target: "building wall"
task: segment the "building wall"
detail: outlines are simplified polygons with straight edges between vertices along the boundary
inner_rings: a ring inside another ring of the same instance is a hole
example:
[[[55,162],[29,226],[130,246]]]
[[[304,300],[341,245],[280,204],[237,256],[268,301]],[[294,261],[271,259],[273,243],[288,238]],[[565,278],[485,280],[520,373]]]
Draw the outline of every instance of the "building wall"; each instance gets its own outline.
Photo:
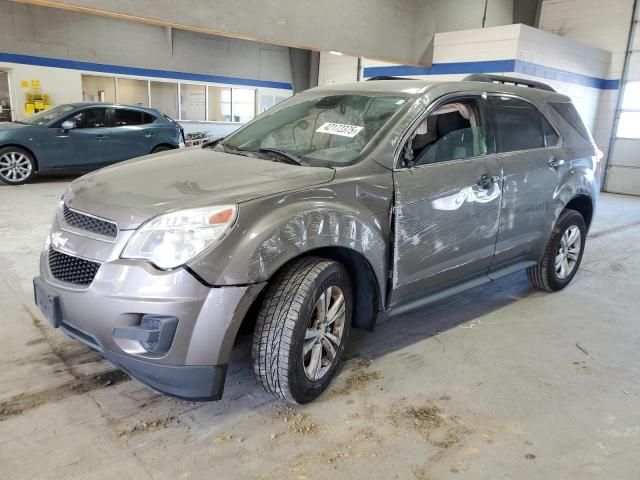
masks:
[[[602,96],[607,94],[610,83],[606,81],[611,56],[609,52],[524,25],[520,24],[436,34],[434,41],[434,61],[432,67],[424,68],[401,66],[368,60],[364,61],[364,77],[379,75],[413,76],[438,81],[460,80],[471,73],[494,73],[540,80],[550,85],[558,91],[571,96],[587,127],[598,136],[596,140],[599,146],[609,139],[598,130],[598,111]]]
[[[157,26],[0,0],[0,68],[8,70],[13,90],[12,102],[18,118],[24,117],[24,94],[32,90],[21,86],[23,81],[40,80],[42,92],[50,95],[54,104],[82,101],[81,74],[104,75],[152,80],[180,81],[189,78],[188,83],[256,88],[259,106],[262,96],[282,98],[290,95],[292,78],[289,48],[187,31],[173,30]],[[237,128],[239,124],[207,123],[199,125],[188,125],[187,130],[207,131],[212,135],[225,134],[231,129]]]
[[[320,59],[318,79],[318,85],[322,86],[341,83],[355,82],[358,78],[358,61],[357,57],[346,55],[338,55],[326,52],[320,52]]]
[[[105,2],[101,0],[47,0],[48,4],[67,9],[80,9],[100,15],[120,16],[146,23],[167,25],[186,30],[225,35],[319,51],[342,51],[353,56],[363,56],[413,64],[430,64],[429,54],[434,33],[438,31],[457,30],[480,27],[485,0],[327,0],[321,2],[309,0],[230,0],[182,0],[178,2],[171,0]],[[488,0],[486,26],[513,23],[513,0]]]
[[[543,0],[540,17],[540,28],[560,36],[573,39],[611,52],[611,62],[606,76],[611,79],[621,79],[632,16],[633,0],[604,1],[600,0]],[[622,192],[634,192],[640,195],[640,171],[634,174],[622,165],[625,157],[620,157],[619,152],[612,152],[610,160],[608,154],[615,120],[619,89],[611,89],[603,92],[599,100],[593,131],[600,147],[605,154],[607,173],[607,182],[604,190]]]

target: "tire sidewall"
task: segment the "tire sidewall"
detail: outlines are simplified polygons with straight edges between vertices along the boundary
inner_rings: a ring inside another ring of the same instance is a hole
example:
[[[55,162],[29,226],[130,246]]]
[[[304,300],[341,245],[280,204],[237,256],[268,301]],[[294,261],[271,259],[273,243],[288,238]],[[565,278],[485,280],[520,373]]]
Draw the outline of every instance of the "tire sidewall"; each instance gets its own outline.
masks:
[[[29,182],[33,177],[35,173],[36,169],[36,165],[33,157],[30,153],[23,149],[16,147],[7,147],[3,148],[0,148],[0,156],[12,152],[19,153],[23,155],[28,159],[31,164],[31,171],[29,175],[25,179],[18,181],[12,181],[0,176],[0,181],[8,185],[20,185]]]
[[[350,332],[353,302],[351,282],[347,271],[339,263],[331,263],[317,276],[305,299],[296,323],[292,344],[289,351],[288,380],[290,394],[296,402],[301,404],[310,402],[316,398],[324,391],[335,375],[340,365],[340,361]],[[336,351],[336,360],[324,377],[316,381],[309,380],[305,374],[302,353],[305,334],[314,310],[317,301],[322,293],[331,286],[337,286],[342,290],[345,300],[345,314],[346,314],[344,331],[340,344]]]
[[[554,229],[554,234],[551,239],[548,251],[549,258],[547,264],[547,275],[554,290],[559,290],[567,286],[576,274],[580,266],[582,258],[584,253],[586,241],[586,226],[583,217],[577,212],[573,211],[561,219]],[[581,236],[581,243],[580,250],[577,261],[570,275],[563,279],[558,278],[555,268],[555,258],[559,249],[562,236],[570,226],[578,226]]]

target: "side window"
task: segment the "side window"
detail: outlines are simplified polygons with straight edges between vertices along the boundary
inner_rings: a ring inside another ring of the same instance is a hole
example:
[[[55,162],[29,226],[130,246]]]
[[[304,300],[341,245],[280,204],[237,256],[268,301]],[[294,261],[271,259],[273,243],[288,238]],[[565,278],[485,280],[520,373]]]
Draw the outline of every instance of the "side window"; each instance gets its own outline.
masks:
[[[75,113],[65,120],[72,120],[76,122],[76,129],[80,129],[99,128],[106,127],[106,108],[88,108]]]
[[[494,110],[502,146],[501,151],[508,152],[548,147],[557,145],[560,140],[557,133],[537,108],[528,102],[516,98],[499,96],[492,96],[491,101]]]
[[[441,105],[419,124],[405,152],[405,158],[411,160],[416,166],[479,156],[487,154],[487,144],[485,124],[479,98],[459,98]]]
[[[114,111],[114,123],[116,127],[123,126],[131,126],[142,125],[152,123],[156,119],[151,115],[142,111],[117,108]]]

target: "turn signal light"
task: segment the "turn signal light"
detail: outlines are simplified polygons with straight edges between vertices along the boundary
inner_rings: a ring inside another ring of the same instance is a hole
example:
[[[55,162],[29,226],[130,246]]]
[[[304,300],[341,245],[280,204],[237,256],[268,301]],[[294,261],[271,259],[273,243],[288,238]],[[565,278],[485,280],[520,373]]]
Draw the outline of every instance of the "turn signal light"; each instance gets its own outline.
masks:
[[[210,217],[209,222],[210,225],[222,224],[226,224],[230,221],[234,214],[234,209],[230,208],[216,213]]]

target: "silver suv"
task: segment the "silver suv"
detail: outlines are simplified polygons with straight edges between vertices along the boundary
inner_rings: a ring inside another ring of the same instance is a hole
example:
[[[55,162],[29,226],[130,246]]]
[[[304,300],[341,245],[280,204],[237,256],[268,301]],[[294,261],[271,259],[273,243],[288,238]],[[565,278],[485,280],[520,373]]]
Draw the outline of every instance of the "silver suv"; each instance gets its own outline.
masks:
[[[381,318],[391,317],[524,268],[535,286],[550,292],[564,288],[578,271],[599,188],[599,152],[569,98],[540,83],[511,78],[476,75],[464,81],[439,83],[391,78],[311,89],[282,102],[226,138],[198,149],[165,152],[106,168],[75,180],[63,195],[40,259],[40,276],[34,279],[36,302],[52,324],[159,392],[193,401],[221,398],[232,345],[241,329],[253,332],[253,363],[257,379],[267,391],[290,403],[307,403],[322,393],[336,373],[351,327],[371,330]]]

